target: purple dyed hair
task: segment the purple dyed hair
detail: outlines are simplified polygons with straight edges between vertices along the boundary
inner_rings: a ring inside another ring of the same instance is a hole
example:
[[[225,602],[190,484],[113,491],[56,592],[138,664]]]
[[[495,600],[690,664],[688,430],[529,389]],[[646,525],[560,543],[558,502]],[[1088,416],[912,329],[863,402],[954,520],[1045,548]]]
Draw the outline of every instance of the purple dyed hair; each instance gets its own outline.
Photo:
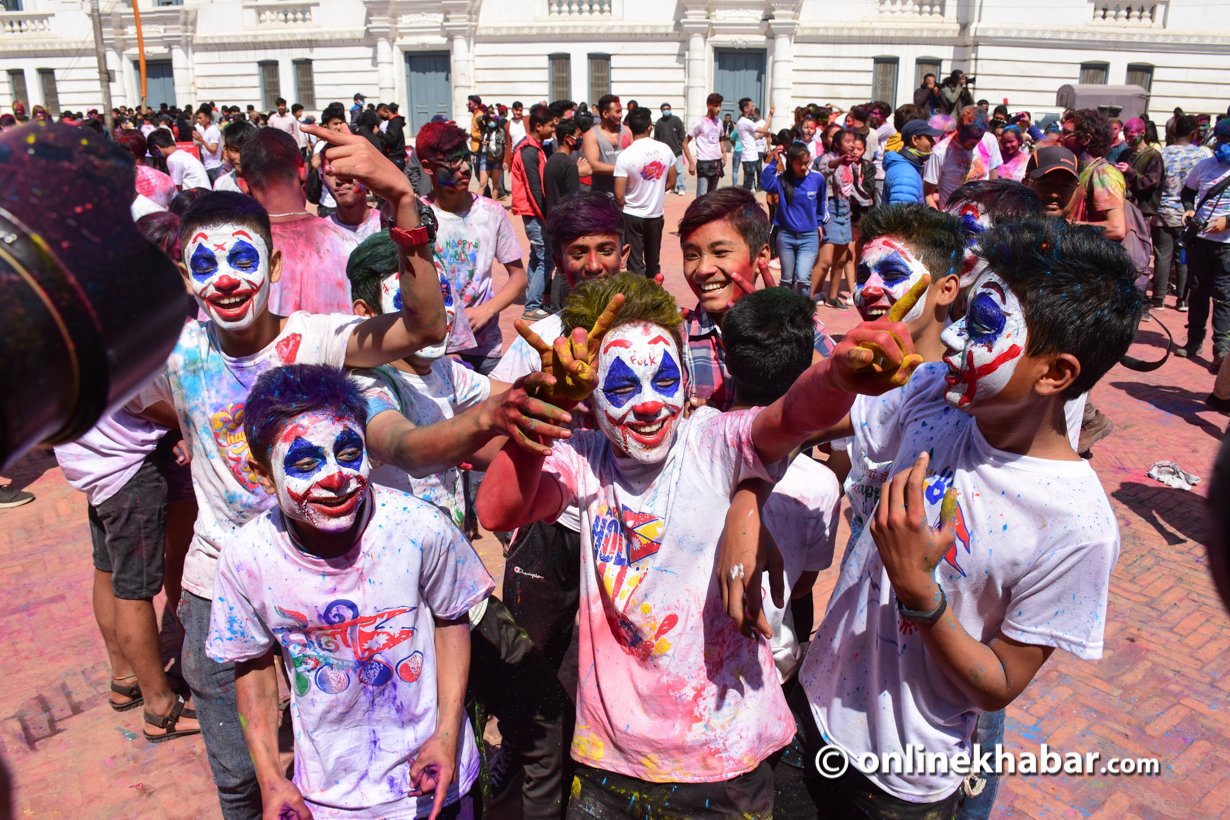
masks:
[[[614,200],[601,193],[590,191],[578,191],[564,198],[552,209],[546,225],[548,234],[552,242],[554,255],[562,257],[564,249],[569,243],[583,236],[598,235],[609,235],[618,236],[620,232],[621,210]]]
[[[325,365],[295,364],[272,369],[261,375],[248,395],[244,408],[244,431],[252,458],[264,468],[269,469],[269,457],[279,434],[287,425],[307,413],[324,411],[354,419],[360,427],[366,427],[367,407],[356,383],[348,378],[343,370]]]

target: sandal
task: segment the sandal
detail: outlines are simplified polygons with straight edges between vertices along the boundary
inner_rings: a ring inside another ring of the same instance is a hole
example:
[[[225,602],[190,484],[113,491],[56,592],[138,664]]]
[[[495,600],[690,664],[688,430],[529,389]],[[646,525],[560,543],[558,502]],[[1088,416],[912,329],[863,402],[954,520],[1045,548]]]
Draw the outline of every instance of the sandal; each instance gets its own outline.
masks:
[[[176,726],[180,718],[198,719],[194,709],[187,708],[185,699],[181,696],[177,696],[176,702],[168,716],[151,715],[147,710],[143,715],[145,724],[166,730],[164,734],[158,735],[153,735],[143,730],[144,737],[151,743],[159,743],[170,739],[192,735],[201,733],[199,728],[194,729],[176,730]]]
[[[110,691],[130,699],[124,703],[118,703],[109,700],[111,708],[118,712],[125,712],[133,709],[143,704],[144,700],[139,684],[126,685],[117,682],[117,680],[129,680],[136,676],[129,676],[119,679],[111,678]]]

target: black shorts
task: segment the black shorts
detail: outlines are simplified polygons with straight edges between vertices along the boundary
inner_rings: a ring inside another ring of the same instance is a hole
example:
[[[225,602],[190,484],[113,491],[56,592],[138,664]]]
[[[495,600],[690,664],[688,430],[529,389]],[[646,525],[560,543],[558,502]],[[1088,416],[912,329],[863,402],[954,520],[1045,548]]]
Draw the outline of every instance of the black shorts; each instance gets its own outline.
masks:
[[[740,817],[769,819],[773,813],[774,792],[773,773],[766,760],[751,771],[726,781],[706,783],[656,783],[580,765],[574,777],[567,818],[639,818],[646,817],[713,818]]]
[[[164,572],[164,546],[167,485],[151,455],[145,459],[138,470],[120,490],[97,506],[90,505],[88,511],[95,569],[112,574],[112,591],[116,598],[127,600],[151,599],[162,589]]]

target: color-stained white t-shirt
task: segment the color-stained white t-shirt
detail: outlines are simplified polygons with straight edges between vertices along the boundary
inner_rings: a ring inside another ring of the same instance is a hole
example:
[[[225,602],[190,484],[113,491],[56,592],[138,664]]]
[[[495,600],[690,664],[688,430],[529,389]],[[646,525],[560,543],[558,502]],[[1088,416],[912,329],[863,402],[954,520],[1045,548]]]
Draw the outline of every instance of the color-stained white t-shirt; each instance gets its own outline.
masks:
[[[756,134],[757,123],[748,117],[740,117],[736,123],[736,129],[738,133],[741,149],[739,160],[743,162],[756,162],[759,158],[758,138]]]
[[[102,417],[96,425],[75,441],[53,447],[55,456],[70,486],[86,495],[90,505],[97,507],[122,489],[140,468],[146,457],[156,449],[159,441],[168,431],[121,408],[112,414]]]
[[[892,475],[910,468],[921,450],[932,453],[924,494],[927,520],[937,526],[942,498],[949,487],[957,489],[956,541],[934,573],[952,613],[976,640],[986,643],[999,633],[1023,643],[1061,648],[1088,660],[1101,656],[1110,573],[1119,553],[1118,524],[1097,476],[1086,460],[1061,461],[1020,456],[992,448],[971,416],[944,401],[946,365],[932,362],[919,368],[905,388],[894,423],[863,425],[855,417],[854,434],[871,459],[893,461]],[[799,673],[817,724],[829,742],[846,749],[852,760],[867,752],[884,753],[914,744],[931,753],[970,752],[974,723],[981,710],[960,691],[925,645],[917,626],[898,617],[897,602],[869,528],[848,549],[826,614]],[[924,803],[942,799],[960,787],[961,775],[869,774],[877,785],[901,799]]]
[[[717,546],[732,493],[740,482],[749,478],[778,479],[787,465],[762,465],[749,435],[757,409],[724,414],[704,406],[680,422],[665,462],[650,466],[617,454],[602,431],[584,430],[556,443],[542,470],[560,481],[563,506],[580,506],[581,568],[578,693],[572,756],[585,765],[655,782],[717,782],[745,774],[789,741],[795,732],[767,640],[747,640],[725,615],[714,575]]]
[[[336,212],[329,216],[328,220],[338,227],[351,232],[355,235],[356,240],[361,241],[366,238],[381,231],[381,216],[379,210],[374,208],[369,208],[366,217],[359,225],[352,225],[342,222]]]
[[[666,144],[650,138],[642,138],[634,141],[626,148],[621,151],[615,163],[614,177],[628,179],[623,212],[628,215],[646,219],[661,217],[664,212],[665,188],[668,171],[675,163],[674,153]]]
[[[165,158],[169,175],[177,186],[184,190],[192,188],[203,188],[207,190],[212,190],[212,186],[202,163],[194,156],[183,150],[176,150]]]
[[[219,562],[206,651],[217,662],[238,662],[260,657],[276,646],[280,650],[291,685],[291,710],[295,741],[294,781],[317,818],[381,817],[422,818],[430,812],[435,795],[415,792],[408,774],[417,752],[437,728],[438,702],[434,617],[455,620],[489,595],[495,585],[471,546],[438,509],[409,495],[374,485],[362,516],[363,534],[353,549],[341,558],[323,560],[298,549],[288,534],[284,518],[277,508],[264,512],[233,535]],[[450,805],[469,790],[478,775],[479,761],[472,728],[463,717],[457,752],[458,779],[449,789]]]
[[[989,179],[989,173],[1002,165],[1002,157],[997,139],[988,131],[972,152],[957,144],[955,134],[936,144],[924,167],[923,178],[925,182],[937,185],[940,206],[944,207],[952,193],[964,183]]]
[[[269,312],[287,317],[298,310],[316,314],[339,314],[352,312],[350,285],[346,274],[347,260],[359,241],[352,231],[339,227],[328,219],[308,216],[283,222],[275,222],[271,225],[274,247],[282,253],[281,275],[278,281],[272,283],[269,301]]]
[[[237,359],[224,354],[213,322],[188,321],[163,370],[151,380],[141,392],[134,405],[145,407],[162,400],[173,406],[179,418],[182,435],[191,452],[191,474],[198,512],[183,574],[183,589],[206,599],[212,595],[216,560],[240,527],[260,513],[276,505],[276,498],[262,490],[248,464],[249,451],[243,426],[243,412],[248,393],[259,377],[268,370],[287,364],[322,364],[343,367],[350,335],[363,318],[351,315],[317,315],[299,312],[289,316],[279,336],[258,353]]]

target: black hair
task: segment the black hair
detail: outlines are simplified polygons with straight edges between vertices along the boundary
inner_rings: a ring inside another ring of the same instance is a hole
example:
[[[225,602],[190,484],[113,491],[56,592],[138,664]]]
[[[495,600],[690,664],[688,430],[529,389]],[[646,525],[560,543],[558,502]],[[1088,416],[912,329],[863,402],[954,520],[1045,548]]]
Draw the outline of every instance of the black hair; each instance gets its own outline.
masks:
[[[157,148],[171,148],[175,147],[175,140],[174,136],[169,130],[161,128],[156,128],[146,136],[147,146],[152,149]]]
[[[264,208],[252,197],[232,191],[208,191],[197,189],[203,193],[181,214],[180,238],[182,247],[186,248],[189,239],[197,230],[227,224],[243,225],[257,232],[272,252],[273,246],[269,217]]]
[[[562,144],[564,139],[575,135],[579,127],[576,116],[572,118],[561,119],[556,126],[555,134],[557,145]]]
[[[549,105],[548,108],[552,117],[556,118],[563,119],[565,114],[568,110],[574,109],[578,106],[574,101],[566,99],[552,101]]]
[[[726,366],[734,382],[737,403],[761,406],[770,404],[782,397],[810,365],[813,357],[815,304],[808,298],[787,288],[766,288],[746,295],[735,303],[723,317],[722,330]]]
[[[298,185],[298,170],[303,161],[296,142],[289,134],[276,128],[260,128],[241,147],[240,161],[244,177],[251,188],[264,188],[277,183]]]
[[[259,129],[251,123],[244,121],[228,123],[223,132],[223,143],[225,148],[232,151],[241,151],[242,147]]]
[[[745,107],[753,102],[751,98],[745,97],[738,100],[737,106],[739,111],[742,112]]]
[[[794,130],[790,128],[782,128],[773,138],[773,143],[777,146],[789,146],[796,141],[796,135]]]
[[[810,157],[809,147],[804,143],[795,141],[790,144],[785,153],[785,166],[778,178],[779,185],[782,190],[782,196],[788,206],[792,204],[796,185],[801,182],[802,178],[795,178],[792,161],[806,156],[811,160],[817,159]]]
[[[1074,134],[1078,142],[1089,155],[1096,158],[1105,156],[1110,147],[1112,138],[1109,119],[1105,114],[1096,109],[1087,108],[1072,111],[1065,119],[1071,119],[1074,123]]]
[[[599,98],[596,107],[599,115],[603,115],[612,104],[620,102],[620,99],[618,95],[606,94]]]
[[[1195,118],[1181,114],[1177,116],[1173,125],[1174,136],[1180,138],[1192,136],[1198,129],[1198,125]]]
[[[379,128],[380,120],[378,114],[372,110],[364,110],[356,119],[356,124],[358,128],[369,128],[373,130]]]
[[[534,129],[550,121],[554,118],[548,106],[538,103],[530,107],[529,116],[529,128]]]
[[[984,233],[976,248],[991,270],[1003,279],[1021,302],[1028,330],[1027,355],[1035,356],[1059,353],[1071,354],[1080,362],[1080,374],[1063,395],[1067,400],[1088,392],[1126,353],[1135,336],[1145,303],[1135,285],[1136,269],[1129,255],[1118,243],[1107,241],[1098,229],[1082,225],[1070,225],[1060,218],[1005,222]]]
[[[903,129],[906,123],[915,120],[924,120],[929,119],[922,108],[911,103],[907,103],[897,108],[893,115],[894,128],[899,132]]]
[[[990,216],[993,224],[1042,216],[1042,204],[1036,192],[1021,183],[1008,179],[997,179],[993,180],[982,180],[966,183],[954,190],[945,203],[945,207],[950,207],[959,202],[974,202],[980,206],[980,211]]]
[[[283,98],[279,97],[275,101],[275,106],[285,105],[287,101]]]
[[[865,242],[881,236],[894,237],[907,244],[921,260],[931,274],[933,281],[947,275],[960,273],[960,265],[966,246],[966,241],[958,219],[949,214],[918,203],[898,203],[875,207],[865,214],[860,224],[860,235]]]
[[[172,199],[168,205],[168,210],[173,213],[182,218],[187,211],[199,200],[211,192],[209,189],[193,187],[185,189],[177,193]]]
[[[288,424],[309,413],[323,411],[332,412],[339,416],[353,418],[362,429],[367,424],[367,406],[358,386],[342,369],[322,364],[294,364],[271,369],[259,377],[246,398],[243,415],[244,432],[251,457],[266,470],[270,467],[269,459],[278,435]]]
[[[546,227],[552,246],[551,253],[562,257],[564,248],[571,242],[582,236],[599,235],[613,235],[619,244],[621,217],[622,211],[612,198],[598,192],[586,190],[575,192],[561,199],[548,215]]]
[[[335,102],[326,106],[321,115],[320,122],[322,126],[327,125],[328,121],[336,119],[345,122],[347,118],[344,106],[341,103]]]
[[[381,309],[381,282],[389,275],[398,271],[398,260],[397,247],[391,238],[389,230],[385,229],[366,238],[350,253],[346,268],[346,274],[350,284],[352,299],[364,301],[378,313]]]
[[[770,227],[767,214],[764,209],[757,201],[753,193],[741,187],[724,187],[697,198],[689,205],[678,225],[678,233],[681,245],[687,241],[688,237],[703,225],[722,220],[729,221],[747,244],[750,258],[755,257],[769,243]]]
[[[648,132],[652,125],[652,115],[648,108],[639,107],[628,114],[625,122],[633,135],[640,135]]]
[[[870,107],[866,105],[855,105],[850,109],[849,113],[852,118],[858,121],[865,123],[867,122],[870,116]]]
[[[482,105],[482,100],[479,95],[468,95],[467,100],[476,104],[477,105]]]
[[[138,229],[146,239],[157,246],[174,262],[178,264],[182,260],[177,256],[173,255],[173,250],[179,246],[179,236],[181,221],[179,216],[169,211],[157,211],[146,214],[135,221]]]

